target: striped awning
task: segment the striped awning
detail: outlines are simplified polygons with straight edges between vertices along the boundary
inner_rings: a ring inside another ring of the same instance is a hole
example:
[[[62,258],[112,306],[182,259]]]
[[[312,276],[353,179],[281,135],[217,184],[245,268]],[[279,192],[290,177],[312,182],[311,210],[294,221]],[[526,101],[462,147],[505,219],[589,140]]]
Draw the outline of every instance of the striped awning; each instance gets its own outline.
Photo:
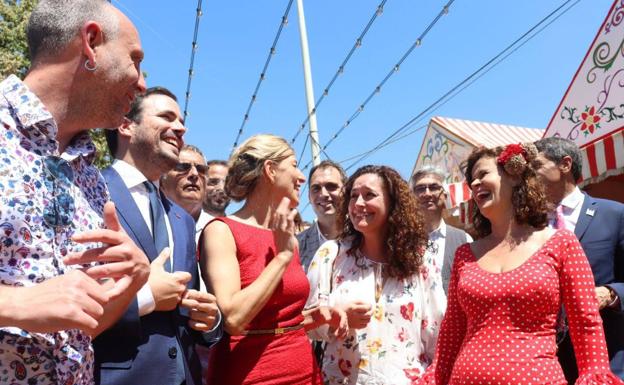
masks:
[[[618,175],[624,173],[624,128],[596,142],[591,143],[581,148],[583,157],[582,178],[581,186],[599,182],[611,176]]]
[[[468,185],[464,181],[455,183],[448,184],[445,189],[448,193],[447,194],[447,199],[446,204],[448,208],[454,208],[459,206],[459,204],[470,199],[471,197],[471,193]]]
[[[608,177],[624,173],[624,103],[624,81],[622,77],[624,63],[620,53],[624,31],[624,23],[620,23],[624,4],[621,0],[614,0],[612,5],[547,127],[544,137],[559,137],[571,139],[581,148],[583,159],[582,181],[581,186],[600,182]]]
[[[473,206],[471,203],[471,192],[469,187],[465,181],[464,181],[446,185],[445,187],[447,194],[446,207],[450,209],[450,214],[454,216],[458,216],[461,222],[465,225],[470,225],[472,221],[472,214]]]
[[[472,201],[468,200],[469,201],[462,202],[459,207],[460,212],[459,214],[461,223],[463,223],[467,228],[471,226],[473,221],[473,217],[475,209],[475,206]]]
[[[430,120],[438,125],[474,146],[479,146],[494,147],[512,143],[527,142],[533,142],[541,138],[544,133],[544,129],[539,129],[483,122],[458,119],[436,116]]]

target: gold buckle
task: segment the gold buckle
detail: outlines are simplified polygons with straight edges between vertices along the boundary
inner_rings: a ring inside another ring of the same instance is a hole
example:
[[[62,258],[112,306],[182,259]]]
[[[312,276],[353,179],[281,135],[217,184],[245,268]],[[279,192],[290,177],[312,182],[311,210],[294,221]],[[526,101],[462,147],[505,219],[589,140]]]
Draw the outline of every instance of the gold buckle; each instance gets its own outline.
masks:
[[[285,332],[285,328],[277,328],[273,330],[275,335],[283,334]]]

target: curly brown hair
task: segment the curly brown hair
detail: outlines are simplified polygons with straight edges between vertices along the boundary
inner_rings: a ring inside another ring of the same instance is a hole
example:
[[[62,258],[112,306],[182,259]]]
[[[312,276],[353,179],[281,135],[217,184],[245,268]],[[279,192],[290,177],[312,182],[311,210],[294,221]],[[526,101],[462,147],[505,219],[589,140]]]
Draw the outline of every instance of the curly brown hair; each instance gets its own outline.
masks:
[[[518,185],[512,187],[512,196],[511,200],[514,211],[514,218],[517,224],[527,224],[538,229],[542,229],[548,225],[548,214],[549,210],[543,185],[538,179],[530,160],[524,171],[516,177],[520,181]],[[472,184],[473,180],[472,172],[477,161],[483,158],[491,158],[496,159],[503,152],[504,147],[487,148],[485,147],[476,147],[468,157],[462,166],[464,175],[469,186]],[[483,237],[491,234],[491,224],[489,220],[481,214],[473,199],[470,204],[474,205],[473,216],[473,225],[476,232],[479,237]],[[511,176],[506,172],[502,166],[497,165],[499,172]]]
[[[385,166],[368,165],[360,168],[347,180],[343,192],[343,198],[339,208],[338,221],[338,228],[341,229],[340,240],[351,240],[351,246],[347,254],[357,258],[356,252],[362,244],[363,235],[355,229],[348,214],[349,202],[354,183],[357,178],[365,174],[375,174],[381,178],[390,203],[387,222],[387,234],[385,245],[389,255],[388,268],[385,273],[389,276],[401,279],[414,275],[418,271],[423,262],[423,254],[427,247],[428,237],[423,218],[415,198],[411,192],[408,184],[395,169]]]

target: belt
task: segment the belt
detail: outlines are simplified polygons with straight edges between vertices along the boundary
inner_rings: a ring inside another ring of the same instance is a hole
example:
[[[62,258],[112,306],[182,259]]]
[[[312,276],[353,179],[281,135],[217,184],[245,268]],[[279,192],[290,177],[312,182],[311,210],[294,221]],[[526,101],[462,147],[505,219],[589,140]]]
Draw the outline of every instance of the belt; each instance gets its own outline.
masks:
[[[244,335],[280,335],[289,332],[298,330],[303,328],[303,324],[298,324],[298,325],[286,327],[271,329],[262,329],[246,330],[241,333]]]

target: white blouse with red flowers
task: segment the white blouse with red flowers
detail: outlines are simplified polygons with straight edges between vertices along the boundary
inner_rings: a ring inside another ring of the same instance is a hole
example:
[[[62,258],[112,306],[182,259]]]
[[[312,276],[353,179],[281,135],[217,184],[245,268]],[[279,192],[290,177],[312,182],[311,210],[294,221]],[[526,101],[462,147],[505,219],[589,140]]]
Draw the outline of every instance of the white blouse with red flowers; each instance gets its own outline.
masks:
[[[442,286],[440,274],[430,273],[434,268],[433,254],[427,251],[420,272],[407,279],[385,278],[378,301],[375,300],[375,288],[374,263],[358,252],[355,256],[346,254],[350,244],[344,242],[328,241],[319,248],[308,270],[311,290],[306,307],[313,307],[319,303],[321,271],[331,271],[331,290],[328,301],[331,306],[343,306],[353,301],[361,301],[371,304],[373,316],[365,329],[351,330],[345,340],[337,340],[323,327],[310,331],[309,336],[314,339],[327,341],[322,366],[326,384],[365,384],[371,373],[380,383],[398,385],[411,384],[419,378],[433,359],[438,332],[446,306],[446,298]]]

